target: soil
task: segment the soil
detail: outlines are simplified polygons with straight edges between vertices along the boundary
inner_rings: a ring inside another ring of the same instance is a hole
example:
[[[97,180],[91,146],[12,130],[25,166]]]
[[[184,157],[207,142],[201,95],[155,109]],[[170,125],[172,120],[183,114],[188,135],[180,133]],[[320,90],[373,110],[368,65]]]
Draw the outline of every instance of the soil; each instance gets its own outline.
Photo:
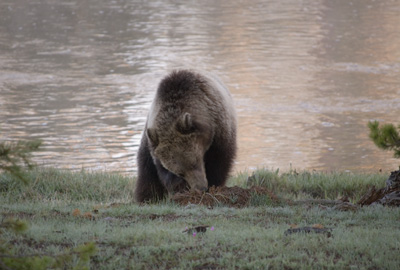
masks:
[[[228,187],[224,186],[220,187],[216,187],[212,186],[207,193],[193,192],[189,191],[181,193],[177,193],[173,195],[172,200],[180,205],[196,204],[201,205],[205,205],[211,207],[218,205],[223,205],[231,207],[235,207],[240,208],[248,206],[250,201],[251,197],[255,195],[266,195],[274,202],[278,202],[279,200],[277,196],[266,188],[259,186],[254,186],[247,189],[236,186],[232,187]]]

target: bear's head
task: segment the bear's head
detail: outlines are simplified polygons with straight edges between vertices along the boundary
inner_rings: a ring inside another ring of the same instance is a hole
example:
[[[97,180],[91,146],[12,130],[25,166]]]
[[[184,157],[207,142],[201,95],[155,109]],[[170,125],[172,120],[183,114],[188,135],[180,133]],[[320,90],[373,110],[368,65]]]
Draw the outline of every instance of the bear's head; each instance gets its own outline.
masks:
[[[205,123],[194,119],[190,113],[185,112],[178,118],[176,122],[169,126],[147,128],[147,134],[152,150],[153,156],[160,161],[164,168],[176,175],[182,178],[188,183],[192,190],[206,191],[208,187],[208,182],[206,176],[204,161],[204,156],[211,144],[213,139],[213,130]]]

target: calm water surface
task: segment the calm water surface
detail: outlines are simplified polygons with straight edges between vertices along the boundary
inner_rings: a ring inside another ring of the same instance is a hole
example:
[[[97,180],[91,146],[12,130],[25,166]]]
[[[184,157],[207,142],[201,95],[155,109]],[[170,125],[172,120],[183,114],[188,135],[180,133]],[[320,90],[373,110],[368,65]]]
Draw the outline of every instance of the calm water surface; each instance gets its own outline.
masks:
[[[231,1],[108,1],[1,0],[0,5],[0,140],[43,139],[43,150],[33,157],[40,164],[65,168],[116,171],[130,174],[136,172],[136,154],[150,103],[160,79],[174,68],[188,67],[207,70],[215,73],[225,82],[233,94],[237,108],[239,124],[239,151],[235,170],[240,171],[263,167],[287,170],[291,166],[298,169],[367,171],[394,170],[400,162],[392,158],[392,153],[378,150],[368,138],[367,121],[372,120],[400,123],[400,1],[343,0]]]

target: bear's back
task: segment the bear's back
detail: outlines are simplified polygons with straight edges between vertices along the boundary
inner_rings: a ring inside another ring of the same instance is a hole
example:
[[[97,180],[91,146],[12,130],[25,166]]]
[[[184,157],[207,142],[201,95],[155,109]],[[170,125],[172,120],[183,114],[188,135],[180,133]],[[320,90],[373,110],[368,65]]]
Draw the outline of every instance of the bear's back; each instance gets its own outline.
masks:
[[[174,71],[164,78],[160,83],[157,92],[156,98],[161,102],[176,102],[182,99],[187,99],[188,96],[193,95],[197,95],[206,90],[204,88],[206,85],[206,79],[201,76],[201,75],[188,70],[180,70],[178,71]]]
[[[233,102],[229,92],[222,82],[216,77],[207,73],[201,73],[190,70],[180,70],[172,72],[160,82],[156,95],[149,112],[147,126],[149,128],[165,129],[172,125],[182,114],[187,112],[192,114],[196,119],[203,119],[209,123],[217,132],[230,133],[236,129],[236,114],[234,109]]]

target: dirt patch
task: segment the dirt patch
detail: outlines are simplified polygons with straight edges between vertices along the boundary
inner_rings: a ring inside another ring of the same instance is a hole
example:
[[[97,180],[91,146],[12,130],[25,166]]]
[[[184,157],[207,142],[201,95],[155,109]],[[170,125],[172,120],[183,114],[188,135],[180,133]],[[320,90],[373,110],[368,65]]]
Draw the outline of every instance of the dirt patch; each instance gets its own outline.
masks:
[[[188,191],[181,193],[177,193],[173,195],[172,200],[180,205],[185,205],[192,204],[203,205],[213,207],[211,206],[222,205],[239,208],[248,206],[252,196],[259,195],[267,195],[271,201],[278,202],[279,200],[277,196],[266,188],[265,187],[255,186],[247,189],[236,186],[232,187],[216,187],[212,186],[207,193],[193,192]]]

